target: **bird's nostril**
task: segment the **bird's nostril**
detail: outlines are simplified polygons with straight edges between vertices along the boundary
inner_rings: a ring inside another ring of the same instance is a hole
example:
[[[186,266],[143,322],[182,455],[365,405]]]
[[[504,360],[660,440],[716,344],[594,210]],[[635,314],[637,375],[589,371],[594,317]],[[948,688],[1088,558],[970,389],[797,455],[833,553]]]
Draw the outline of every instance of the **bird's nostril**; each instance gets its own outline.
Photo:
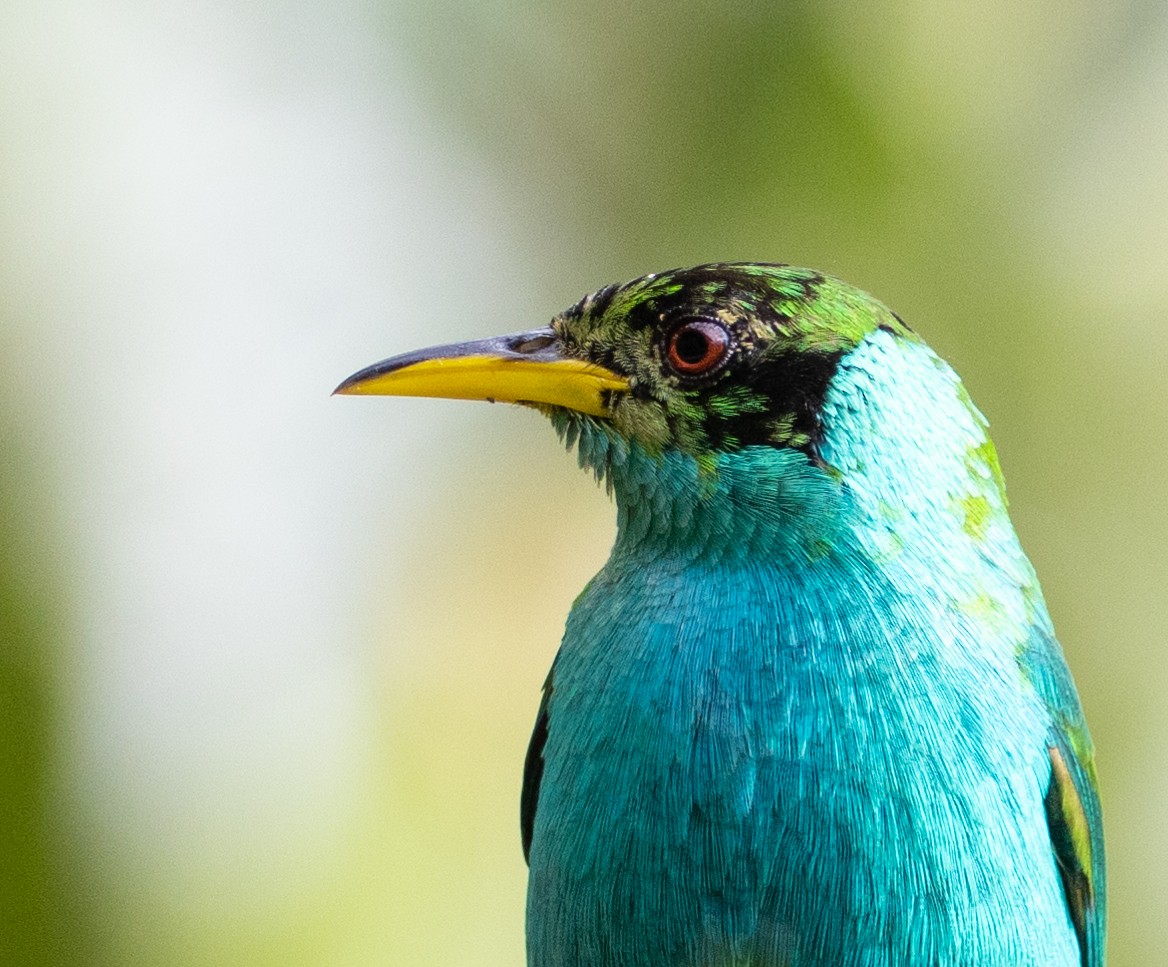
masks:
[[[521,354],[532,354],[540,351],[550,346],[554,341],[554,337],[550,335],[539,335],[535,336],[517,339],[510,347],[512,351]]]

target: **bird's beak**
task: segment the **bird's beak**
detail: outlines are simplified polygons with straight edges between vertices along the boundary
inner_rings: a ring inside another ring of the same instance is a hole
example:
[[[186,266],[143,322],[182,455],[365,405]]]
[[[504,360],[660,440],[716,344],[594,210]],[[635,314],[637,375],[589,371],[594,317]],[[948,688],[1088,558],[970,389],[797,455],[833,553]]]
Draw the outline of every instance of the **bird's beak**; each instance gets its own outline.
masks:
[[[596,416],[608,416],[611,394],[628,391],[629,383],[625,378],[604,367],[564,355],[550,327],[469,342],[434,347],[392,357],[361,370],[343,381],[335,390],[335,394],[411,396],[482,400],[527,404],[549,404]]]

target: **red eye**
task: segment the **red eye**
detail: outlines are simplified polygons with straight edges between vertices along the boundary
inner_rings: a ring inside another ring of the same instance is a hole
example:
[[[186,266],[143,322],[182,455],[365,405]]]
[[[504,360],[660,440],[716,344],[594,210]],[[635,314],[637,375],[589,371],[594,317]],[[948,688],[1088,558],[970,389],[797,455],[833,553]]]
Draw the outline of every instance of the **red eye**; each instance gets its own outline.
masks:
[[[674,329],[668,338],[666,354],[669,365],[678,373],[684,375],[700,375],[708,373],[718,366],[727,356],[731,341],[728,331],[721,325],[713,321],[700,319],[687,322]]]

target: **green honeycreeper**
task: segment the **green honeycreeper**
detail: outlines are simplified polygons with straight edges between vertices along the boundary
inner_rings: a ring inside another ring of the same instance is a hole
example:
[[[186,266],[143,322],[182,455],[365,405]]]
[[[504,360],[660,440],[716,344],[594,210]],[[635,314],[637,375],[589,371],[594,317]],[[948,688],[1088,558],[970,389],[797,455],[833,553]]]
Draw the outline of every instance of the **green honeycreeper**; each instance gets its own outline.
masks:
[[[534,967],[1102,967],[1105,930],[1104,852],[1091,740],[1037,581],[1008,518],[1003,479],[985,421],[954,374],[899,317],[862,291],[815,271],[774,264],[723,263],[661,273],[600,289],[537,330],[395,356],[351,376],[337,392],[489,399],[530,405],[546,414],[578,459],[615,493],[619,528],[610,559],[576,600],[547,683],[527,755],[521,802],[522,843],[529,866],[526,948]]]

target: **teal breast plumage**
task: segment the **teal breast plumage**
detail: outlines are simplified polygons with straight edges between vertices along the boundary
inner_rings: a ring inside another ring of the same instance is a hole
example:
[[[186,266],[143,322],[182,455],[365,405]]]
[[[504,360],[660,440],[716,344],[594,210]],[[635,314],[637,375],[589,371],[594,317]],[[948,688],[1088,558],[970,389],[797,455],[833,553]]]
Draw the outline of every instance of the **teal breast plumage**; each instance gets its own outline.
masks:
[[[1104,954],[1104,880],[1102,834],[1090,739],[1037,582],[1008,519],[1003,481],[986,425],[953,373],[900,319],[871,297],[820,273],[778,265],[726,263],[662,273],[598,291],[538,330],[395,357],[347,379],[341,392],[493,398],[537,406],[617,498],[618,533],[611,558],[576,601],[544,693],[527,758],[521,809],[524,852],[529,862],[528,961],[537,967],[1102,967]]]

